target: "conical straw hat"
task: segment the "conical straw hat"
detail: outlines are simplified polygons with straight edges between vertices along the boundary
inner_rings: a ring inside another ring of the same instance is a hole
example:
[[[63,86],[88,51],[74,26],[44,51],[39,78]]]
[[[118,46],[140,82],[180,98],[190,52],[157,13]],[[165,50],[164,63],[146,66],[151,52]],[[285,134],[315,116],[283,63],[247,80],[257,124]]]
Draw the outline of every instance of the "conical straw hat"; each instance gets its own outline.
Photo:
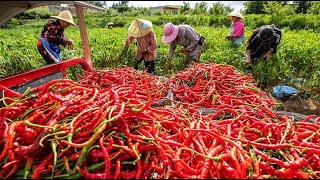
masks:
[[[141,37],[149,33],[152,29],[152,22],[147,20],[141,19],[136,18],[131,24],[128,29],[128,32],[130,36],[137,37]]]
[[[243,20],[244,20],[244,18],[242,14],[240,13],[241,12],[236,10],[227,15],[227,17],[231,18],[232,16],[237,17]]]
[[[70,12],[71,11],[65,10],[63,11],[57,16],[50,16],[50,17],[62,20],[71,24],[71,25],[78,26],[78,25],[73,22],[73,18]]]

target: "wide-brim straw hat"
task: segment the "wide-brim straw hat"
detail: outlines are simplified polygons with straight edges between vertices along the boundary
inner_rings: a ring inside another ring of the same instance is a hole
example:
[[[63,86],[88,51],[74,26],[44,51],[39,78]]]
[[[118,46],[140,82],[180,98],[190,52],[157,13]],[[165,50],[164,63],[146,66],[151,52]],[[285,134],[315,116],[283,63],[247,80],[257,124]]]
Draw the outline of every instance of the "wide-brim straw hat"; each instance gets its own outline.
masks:
[[[171,23],[167,23],[164,27],[162,39],[161,37],[161,41],[163,44],[170,43],[177,37],[179,30],[178,31],[178,26]]]
[[[245,19],[241,13],[239,12],[241,11],[234,11],[232,12],[226,16],[230,18],[233,17],[231,16],[237,17],[243,20]]]
[[[131,24],[128,29],[128,32],[130,36],[135,37],[140,37],[144,36],[149,33],[152,29],[152,22],[147,20],[141,19],[136,18]]]
[[[112,22],[110,22],[106,25],[113,25],[115,23]]]
[[[71,11],[65,10],[61,12],[60,13],[58,16],[50,16],[50,17],[65,21],[66,22],[67,22],[72,25],[77,26],[78,26],[78,25],[74,23],[72,15],[70,12]]]

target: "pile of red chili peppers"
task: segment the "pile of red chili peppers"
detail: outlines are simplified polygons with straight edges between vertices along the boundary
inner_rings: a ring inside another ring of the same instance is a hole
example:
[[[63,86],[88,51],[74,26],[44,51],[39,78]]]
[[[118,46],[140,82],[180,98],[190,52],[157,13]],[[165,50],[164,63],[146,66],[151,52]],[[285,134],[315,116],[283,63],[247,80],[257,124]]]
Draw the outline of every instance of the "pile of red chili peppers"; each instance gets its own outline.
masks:
[[[212,64],[196,64],[191,68],[187,68],[167,80],[127,67],[89,72],[78,82],[66,79],[54,80],[42,86],[28,90],[19,98],[5,97],[0,100],[5,106],[0,109],[0,178],[65,179],[91,178],[98,179],[149,179],[188,178],[192,179],[221,178],[320,178],[320,128],[318,116],[310,116],[299,122],[288,116],[277,116],[272,110],[274,102],[268,95],[254,86],[254,82],[249,77],[235,71],[232,66]],[[173,102],[170,106],[156,107],[153,102],[165,98]],[[201,107],[217,109],[212,113],[203,116]],[[167,91],[173,92],[174,98],[168,99]]]

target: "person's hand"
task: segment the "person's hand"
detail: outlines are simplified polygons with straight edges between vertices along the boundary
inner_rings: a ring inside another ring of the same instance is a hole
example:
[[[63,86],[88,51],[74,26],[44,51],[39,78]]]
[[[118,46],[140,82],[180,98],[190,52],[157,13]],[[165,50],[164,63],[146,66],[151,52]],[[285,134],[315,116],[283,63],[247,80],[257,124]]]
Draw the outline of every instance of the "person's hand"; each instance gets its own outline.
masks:
[[[145,49],[142,49],[138,52],[142,54],[146,52],[147,52],[147,51],[146,47]]]
[[[251,57],[246,55],[246,58],[245,63],[248,64],[252,64],[252,62]]]
[[[264,56],[266,60],[267,60],[271,59],[272,55],[272,52],[270,51],[268,51]]]
[[[183,48],[179,50],[180,53],[184,53],[188,50],[184,48]]]
[[[232,39],[232,35],[227,35],[225,38],[228,40]]]
[[[72,39],[68,38],[64,38],[64,45],[66,45],[68,49],[72,49],[73,47],[73,43]]]

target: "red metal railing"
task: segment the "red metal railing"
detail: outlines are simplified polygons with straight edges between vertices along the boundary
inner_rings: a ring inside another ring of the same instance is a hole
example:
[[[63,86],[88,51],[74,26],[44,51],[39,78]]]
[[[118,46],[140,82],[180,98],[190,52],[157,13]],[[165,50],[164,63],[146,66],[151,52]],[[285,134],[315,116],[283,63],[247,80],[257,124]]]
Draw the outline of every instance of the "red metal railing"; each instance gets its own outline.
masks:
[[[36,79],[55,73],[59,71],[62,71],[64,77],[66,77],[66,73],[65,70],[70,67],[73,66],[80,64],[83,70],[88,71],[92,71],[93,69],[87,62],[85,59],[81,58],[73,58],[75,59],[71,59],[63,61],[62,62],[48,65],[26,72],[11,76],[0,79],[0,91],[4,90],[6,96],[12,97],[12,96],[16,97],[20,95],[20,94],[16,92],[9,89],[10,88],[18,85],[23,84]],[[0,97],[2,96],[1,94]]]

